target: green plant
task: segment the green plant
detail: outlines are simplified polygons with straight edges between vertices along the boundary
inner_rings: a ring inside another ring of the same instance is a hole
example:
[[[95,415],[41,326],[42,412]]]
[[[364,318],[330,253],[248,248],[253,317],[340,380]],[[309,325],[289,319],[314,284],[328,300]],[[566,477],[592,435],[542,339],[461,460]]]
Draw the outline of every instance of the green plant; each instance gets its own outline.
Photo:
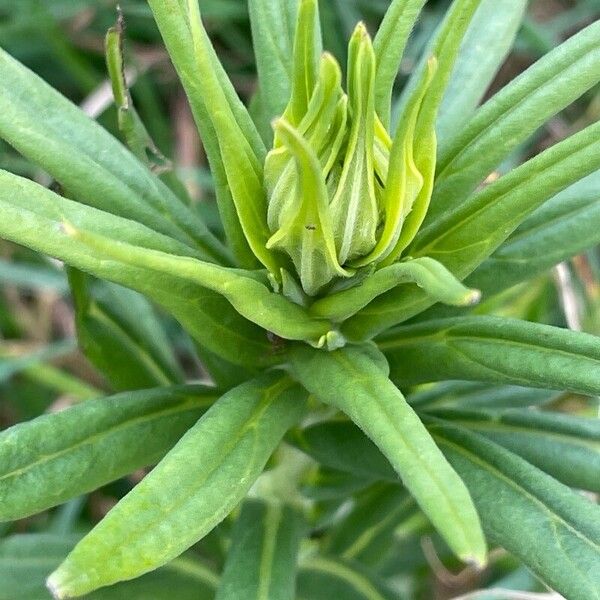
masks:
[[[597,337],[530,322],[464,312],[480,298],[538,275],[550,266],[599,242],[600,216],[594,195],[572,216],[582,233],[567,235],[555,210],[584,187],[599,189],[600,124],[589,125],[483,188],[480,183],[544,122],[592,88],[600,78],[600,23],[593,23],[539,61],[480,108],[476,109],[516,30],[526,2],[510,2],[510,23],[488,62],[477,60],[477,29],[468,29],[473,14],[489,27],[498,6],[484,0],[455,0],[392,112],[393,87],[403,50],[425,0],[394,0],[373,42],[359,23],[349,43],[345,90],[339,62],[322,50],[317,0],[254,0],[249,3],[260,84],[249,113],[236,94],[209,41],[195,0],[148,0],[187,95],[211,165],[223,231],[211,231],[162,164],[132,103],[123,75],[120,27],[107,35],[107,59],[126,148],[8,54],[0,54],[0,136],[57,180],[63,196],[8,172],[0,173],[0,236],[68,263],[81,347],[118,389],[136,391],[90,402],[13,427],[0,435],[0,517],[5,521],[29,516],[160,461],[74,549],[47,581],[56,598],[76,597],[163,567],[207,535],[243,502],[216,594],[218,599],[294,597],[296,566],[307,597],[395,597],[361,563],[382,575],[400,516],[431,523],[457,558],[481,568],[486,562],[486,540],[509,550],[555,590],[574,600],[600,597],[599,507],[569,487],[599,492],[598,421],[524,409],[532,403],[528,393],[517,407],[469,408],[469,404],[441,405],[434,394],[405,399],[400,390],[415,384],[453,379],[600,394],[600,343]],[[217,387],[188,386],[145,299],[114,284],[140,292],[172,314],[195,340],[200,358]],[[293,446],[319,463],[311,503],[299,492],[312,463]],[[195,564],[187,568],[202,572],[208,598],[216,586],[214,574]],[[338,511],[352,493],[358,498],[353,512],[340,518]],[[387,503],[394,509],[378,523],[368,520]],[[437,119],[440,107],[449,106],[461,119]]]

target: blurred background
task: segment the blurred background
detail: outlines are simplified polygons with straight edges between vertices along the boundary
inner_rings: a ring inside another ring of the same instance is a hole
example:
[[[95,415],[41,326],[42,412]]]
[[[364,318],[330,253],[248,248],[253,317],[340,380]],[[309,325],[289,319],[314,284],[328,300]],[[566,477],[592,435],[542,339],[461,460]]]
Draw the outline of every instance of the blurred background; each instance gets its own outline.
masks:
[[[150,375],[128,365],[136,350],[136,339],[122,339],[122,324],[143,321],[143,326],[170,347],[177,364],[189,380],[205,377],[192,344],[177,324],[133,294],[128,298],[114,286],[90,281],[77,304],[82,348],[99,335],[119,340],[110,356],[77,350],[75,313],[67,275],[59,263],[0,239],[0,429],[83,400],[116,391],[156,386]],[[104,60],[104,36],[116,19],[116,3],[112,0],[0,0],[0,45],[118,136],[117,118]],[[187,102],[166,54],[145,0],[120,0],[126,26],[126,70],[134,103],[154,142],[165,170],[183,184],[182,192],[216,232],[220,232],[209,173]],[[534,280],[487,299],[476,310],[484,313],[511,316],[600,334],[600,252],[597,248],[560,265]],[[500,581],[504,587],[542,592],[533,578],[506,555],[500,554],[484,576],[467,571],[456,574],[442,549],[413,541],[419,527],[407,521],[402,559],[411,574],[418,573],[424,582],[411,586],[411,598],[452,598],[462,590]],[[532,0],[514,46],[488,92],[488,97],[562,41],[600,17],[600,0]],[[241,96],[251,104],[256,87],[256,74],[246,0],[199,0],[204,18],[217,51]],[[0,526],[0,536],[7,538],[15,533],[84,529],[96,521],[144,474],[139,473],[60,508],[26,520]],[[344,63],[347,39],[358,20],[365,20],[373,33],[390,0],[321,0],[325,46]],[[556,117],[514,153],[492,178],[600,117],[600,94],[594,89]],[[398,80],[399,90],[447,8],[449,0],[430,0],[412,37]],[[52,187],[49,176],[0,141],[0,167]],[[591,414],[596,406],[587,399],[565,394],[550,399],[548,406],[579,414]],[[449,397],[457,393],[485,393],[481,388],[436,387],[434,392]],[[0,599],[16,600],[2,591],[2,569],[18,568],[4,561],[0,543]]]

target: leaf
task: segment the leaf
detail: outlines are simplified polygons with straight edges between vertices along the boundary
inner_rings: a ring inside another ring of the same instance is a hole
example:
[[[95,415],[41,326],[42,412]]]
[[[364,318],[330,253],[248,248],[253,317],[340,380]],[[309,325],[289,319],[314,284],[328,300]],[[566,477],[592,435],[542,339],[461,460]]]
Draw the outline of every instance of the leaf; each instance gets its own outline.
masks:
[[[347,600],[399,600],[399,596],[389,588],[386,584],[367,572],[360,565],[341,560],[333,557],[319,556],[310,556],[302,561],[298,579],[298,589],[297,600],[329,600],[336,598]]]
[[[545,390],[515,386],[499,386],[476,382],[449,381],[435,385],[411,394],[407,399],[410,404],[418,410],[424,410],[451,407],[470,409],[488,408],[492,409],[513,408],[524,408],[552,403],[557,397],[557,393]]]
[[[19,424],[0,433],[0,521],[13,520],[26,517],[98,488],[108,483],[158,461],[199,418],[218,397],[217,391],[200,386],[181,386],[120,394],[112,397],[93,400]]]
[[[301,489],[303,496],[313,501],[320,502],[333,502],[343,503],[347,501],[349,497],[357,494],[370,486],[375,480],[371,475],[365,476],[358,476],[347,471],[341,471],[323,466],[319,466],[309,471],[303,483]]]
[[[0,284],[14,285],[23,288],[32,290],[43,289],[53,290],[62,295],[68,291],[68,285],[63,273],[59,270],[49,265],[20,262],[4,260],[0,260]]]
[[[166,249],[180,256],[194,255],[193,251],[183,244],[154,232],[136,223],[64,199],[30,181],[4,172],[0,173],[0,236],[58,258],[77,268],[128,287],[145,294],[166,308],[203,346],[236,364],[256,365],[273,363],[273,352],[264,331],[242,318],[220,295],[169,274],[153,274],[148,270],[125,265],[109,260],[98,260],[98,253],[68,235],[64,226],[65,221],[74,226],[81,227],[142,248]]]
[[[216,187],[218,205],[228,241],[240,265],[246,268],[255,268],[257,264],[255,252],[267,262],[270,258],[260,247],[260,233],[267,236],[259,222],[259,231],[251,232],[247,223],[244,231],[237,208],[242,210],[245,219],[251,220],[253,213],[260,214],[262,198],[258,192],[256,177],[266,154],[266,149],[254,124],[219,61],[204,29],[195,0],[150,0],[149,4],[170,56],[184,87],[209,160]],[[240,193],[244,193],[244,176],[239,175],[239,169],[246,169],[249,162],[255,173],[247,183],[252,186],[251,203],[242,205]],[[237,185],[237,200],[234,200],[233,182]],[[252,241],[245,237],[252,232]],[[252,251],[249,245],[249,240],[253,242]]]
[[[0,541],[0,579],[3,585],[0,595],[0,600],[47,600],[50,595],[44,583],[46,575],[61,562],[78,540],[80,536],[72,535],[62,536],[44,533],[15,535]],[[209,568],[190,556],[179,557],[161,569],[136,580],[107,588],[86,596],[90,600],[145,600],[150,597],[154,600],[168,600],[173,597],[173,590],[177,589],[177,600],[211,600],[219,578]]]
[[[484,294],[490,295],[538,275],[551,267],[600,243],[600,171],[597,171],[558,194],[533,213],[466,281],[471,285],[475,285],[483,290]]]
[[[159,320],[144,297],[128,289],[94,279],[79,271],[70,270],[69,279],[73,292],[77,333],[80,347],[88,359],[103,373],[114,388],[120,390],[132,390],[183,382],[184,377],[170,348],[170,344]]]
[[[600,560],[600,508],[579,494],[572,491],[510,452],[475,434],[436,421],[429,426],[441,448],[468,485],[482,519],[485,531],[492,542],[505,548],[520,559],[550,587],[571,600],[588,600],[600,598],[600,573],[597,568]]]
[[[386,456],[408,489],[456,554],[463,560],[484,564],[486,550],[477,515],[463,483],[446,462],[415,413],[406,402],[400,392],[361,347],[349,346],[342,350],[327,353],[299,346],[290,351],[292,371],[305,387],[320,400],[346,413],[373,441]]]
[[[309,312],[316,317],[328,319],[337,322],[346,320],[378,296],[403,283],[414,282],[424,290],[426,294],[437,301],[460,306],[471,305],[479,300],[480,295],[478,290],[468,289],[458,281],[437,261],[425,257],[394,264],[376,271],[356,287],[329,295],[321,299],[316,300],[310,307]]]
[[[520,409],[510,409],[501,411],[483,410],[472,411],[451,409],[439,409],[431,412],[437,417],[479,434],[504,447],[569,486],[596,492],[600,492],[600,422],[596,419],[589,419],[557,413],[543,412]]]
[[[441,152],[448,141],[461,130],[471,117],[511,49],[527,7],[527,0],[482,0],[473,17],[461,44],[457,60],[442,103],[436,125],[437,135],[440,140]]]
[[[385,559],[393,545],[393,531],[417,510],[415,502],[401,486],[383,483],[374,486],[358,498],[351,511],[329,530],[325,546],[327,553],[340,556],[346,560],[357,560],[364,564],[373,566]]]
[[[497,165],[551,117],[572,103],[600,80],[600,23],[595,22],[553,50],[514,80],[479,109],[469,123],[444,147],[439,160],[437,180],[427,223],[436,222],[448,212],[456,209],[475,188]]]
[[[287,378],[272,372],[233,389],[212,406],[167,455],[79,544],[47,581],[57,599],[80,595],[116,582],[137,577],[166,563],[177,556],[212,530],[240,501],[259,475],[287,429],[299,419],[306,406],[305,393]]]
[[[523,221],[547,200],[574,183],[600,168],[600,122],[557,144],[463,202],[461,206],[420,231],[410,251],[411,257],[426,256],[437,259],[457,277],[463,279],[496,250]],[[413,286],[397,288],[378,298],[345,324],[342,331],[348,339],[357,340],[368,338],[419,313],[431,305],[422,292]]]
[[[183,205],[176,196],[123,146],[107,132],[37,76],[0,50],[0,135],[26,157],[43,168],[64,187],[68,194],[80,202],[138,222],[181,241],[197,250],[203,258],[229,264],[230,258],[226,249],[213,236],[199,217]]]
[[[350,421],[325,421],[292,432],[288,437],[288,441],[307,454],[320,464],[331,469],[335,469],[354,474],[355,476],[370,479],[374,477],[385,481],[398,482],[398,476],[390,464],[372,442]]]
[[[254,49],[255,50],[260,89],[265,91],[262,95],[268,121],[283,114],[291,95],[292,85],[293,61],[295,26],[298,9],[298,0],[250,0],[248,4]]]
[[[401,59],[411,32],[425,3],[425,0],[393,0],[386,12],[383,20],[373,42],[375,52],[377,69],[375,94],[376,98],[375,106],[377,113],[385,127],[389,127],[390,121],[390,110],[394,85],[400,66]]]
[[[479,380],[494,383],[506,383],[552,389],[564,389],[585,394],[600,394],[600,337],[536,323],[490,316],[477,316],[438,320],[392,330],[378,340],[378,345],[390,361],[392,379],[405,385],[447,379]]]
[[[241,315],[279,336],[286,339],[305,340],[315,345],[322,346],[331,326],[327,321],[312,318],[305,309],[270,290],[263,274],[234,269],[230,269],[191,258],[140,248],[102,236],[75,229],[66,224],[69,236],[78,238],[93,251],[96,258],[101,254],[124,264],[148,269],[157,273],[171,274],[205,287],[223,295]]]
[[[241,513],[232,532],[232,545],[229,552],[215,600],[229,600],[235,598],[250,598],[258,600],[295,600],[296,561],[304,526],[302,517],[293,507],[254,500],[247,500],[242,507]]]

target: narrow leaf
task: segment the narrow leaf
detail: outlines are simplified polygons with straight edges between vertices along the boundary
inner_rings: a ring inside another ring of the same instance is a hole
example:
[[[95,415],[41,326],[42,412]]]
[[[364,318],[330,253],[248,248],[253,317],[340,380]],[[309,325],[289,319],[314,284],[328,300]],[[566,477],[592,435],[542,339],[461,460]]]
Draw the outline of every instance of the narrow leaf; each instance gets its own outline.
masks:
[[[297,600],[329,600],[336,598],[347,600],[399,600],[399,596],[382,581],[367,572],[358,564],[345,561],[335,557],[317,556],[312,556],[302,561],[298,579],[298,591]]]
[[[272,504],[255,500],[247,500],[242,507],[241,513],[232,532],[232,543],[215,600],[229,600],[235,598],[250,598],[258,600],[295,600],[296,560],[304,526],[302,517],[292,506]]]
[[[572,491],[510,452],[479,436],[437,421],[430,425],[431,430],[446,455],[467,483],[480,513],[484,527],[491,541],[505,548],[520,559],[550,587],[571,600],[588,600],[600,598],[600,573],[597,567],[600,561],[600,508],[579,494]]]
[[[452,138],[470,119],[511,49],[527,7],[527,0],[482,0],[462,41],[456,64],[444,96],[436,126],[442,152],[446,142]]]
[[[600,23],[596,22],[590,25],[545,56],[523,73],[480,108],[469,122],[443,149],[440,158],[434,196],[427,223],[435,222],[446,213],[457,208],[467,195],[514,150],[551,117],[573,102],[600,80]]]
[[[298,6],[298,0],[250,0],[248,5],[259,80],[259,86],[263,93],[261,97],[266,109],[266,118],[270,121],[274,118],[283,114],[290,98],[292,89],[293,57],[293,44]]]
[[[198,249],[206,259],[230,264],[229,252],[214,237],[200,218],[183,204],[168,188],[111,135],[42,80],[4,52],[0,50],[0,135],[26,157],[43,168],[63,186],[69,195],[81,202],[136,221]]]
[[[434,300],[460,306],[472,305],[478,301],[480,296],[478,290],[469,289],[464,286],[438,262],[425,257],[384,267],[368,277],[359,286],[327,296],[314,302],[310,308],[310,313],[317,317],[329,319],[338,322],[346,320],[378,296],[404,283],[413,282],[423,289],[426,294]]]
[[[79,345],[86,356],[105,375],[112,386],[117,390],[139,389],[182,382],[184,378],[171,350],[169,341],[160,322],[146,299],[139,294],[125,288],[94,279],[81,272],[71,269],[69,275],[75,309],[75,320]]]
[[[477,515],[464,485],[442,456],[417,416],[406,402],[400,392],[381,371],[373,360],[359,347],[348,346],[344,349],[328,353],[313,350],[307,347],[296,347],[291,353],[293,371],[305,387],[320,400],[345,412],[377,445],[401,477],[405,485],[457,555],[463,560],[484,564],[486,550]]]
[[[231,390],[209,409],[148,476],[129,493],[79,544],[48,580],[48,585],[58,599],[81,595],[112,583],[137,577],[166,563],[177,556],[212,530],[240,501],[259,475],[287,429],[297,421],[304,411],[306,394],[285,377],[271,373]]]
[[[473,411],[450,409],[440,409],[432,411],[433,415],[475,432],[508,449],[567,485],[577,488],[596,492],[600,492],[600,421],[557,413],[512,409],[501,411]]]
[[[0,433],[0,520],[12,520],[26,517],[93,490],[159,460],[200,417],[219,395],[213,390],[199,386],[182,386],[119,394],[112,397],[88,401],[63,411],[41,416],[34,420],[19,424]]]
[[[535,323],[489,316],[476,316],[433,321],[392,330],[378,340],[378,345],[390,361],[391,377],[403,385],[447,379],[460,379],[513,384],[552,389],[565,389],[576,392],[594,394],[600,393],[600,338],[587,334]]]
[[[376,58],[377,71],[376,80],[376,111],[385,127],[389,127],[393,87],[399,70],[401,61],[409,36],[426,0],[393,0],[386,12],[385,16],[374,40],[374,47]]]

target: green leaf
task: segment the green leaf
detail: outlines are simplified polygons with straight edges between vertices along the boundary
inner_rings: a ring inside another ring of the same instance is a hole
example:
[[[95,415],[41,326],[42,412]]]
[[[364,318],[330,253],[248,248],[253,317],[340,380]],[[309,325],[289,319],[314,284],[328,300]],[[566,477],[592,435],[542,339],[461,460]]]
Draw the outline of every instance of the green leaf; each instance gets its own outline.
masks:
[[[328,532],[325,547],[327,553],[338,555],[347,560],[357,560],[364,564],[374,565],[384,559],[392,547],[394,530],[417,510],[416,504],[412,498],[401,486],[381,483],[368,490],[357,499],[351,511],[332,527]]]
[[[420,231],[410,251],[411,257],[428,256],[441,261],[458,279],[463,279],[497,249],[508,237],[535,209],[564,189],[600,168],[600,122],[557,144],[468,199],[456,209]],[[351,340],[368,338],[421,312],[432,304],[419,289],[402,286],[378,298],[344,325],[343,334]]]
[[[340,503],[347,501],[349,497],[354,495],[369,487],[376,480],[371,476],[359,475],[346,471],[341,471],[320,465],[309,472],[304,481],[301,489],[303,496],[317,502],[325,502],[336,501]]]
[[[471,285],[477,285],[487,296],[534,277],[553,266],[594,246],[600,244],[600,171],[596,171],[555,196],[532,214],[466,281]]]
[[[184,377],[170,348],[170,344],[160,322],[145,298],[137,293],[122,287],[96,280],[79,271],[70,269],[69,279],[73,294],[78,341],[80,347],[88,359],[105,375],[112,386],[117,390],[139,389],[182,382]]]
[[[64,275],[61,271],[49,265],[37,264],[31,264],[23,262],[0,260],[0,284],[14,285],[26,289],[34,290],[43,289],[47,289],[55,291],[62,295],[68,292],[68,284]]]
[[[468,485],[481,516],[484,528],[491,541],[503,547],[519,558],[548,585],[567,598],[574,600],[600,599],[600,572],[597,567],[600,562],[600,508],[588,500],[553,479],[514,454],[479,436],[437,421],[429,427],[446,455]]]
[[[261,97],[265,105],[266,115],[268,121],[283,114],[291,96],[292,86],[293,61],[295,25],[298,11],[298,0],[249,0],[248,5],[260,88],[263,92]]]
[[[420,287],[434,300],[460,306],[471,305],[479,300],[480,295],[478,290],[469,289],[464,286],[437,261],[425,257],[394,264],[383,268],[369,276],[357,287],[331,294],[314,302],[311,306],[309,312],[316,317],[324,318],[338,322],[346,320],[378,296],[403,283],[414,282]]]
[[[0,236],[53,256],[79,269],[137,290],[164,306],[203,346],[234,363],[248,365],[269,364],[274,361],[273,350],[266,337],[265,332],[245,319],[218,294],[168,273],[162,274],[108,260],[99,260],[98,253],[66,234],[65,222],[143,248],[165,249],[179,256],[194,256],[194,252],[187,246],[135,223],[62,198],[31,181],[0,171]]]
[[[228,251],[214,237],[200,218],[183,204],[171,191],[111,135],[38,77],[4,52],[0,50],[0,135],[22,154],[43,168],[64,187],[67,193],[78,201],[138,222],[181,241],[198,250],[203,258],[220,262],[230,263]]]
[[[400,66],[401,59],[405,49],[409,36],[426,0],[393,0],[386,12],[383,20],[373,42],[376,58],[377,71],[376,78],[376,102],[375,106],[377,113],[385,127],[389,127],[390,121],[390,110],[394,85]]]
[[[306,394],[287,378],[272,372],[231,390],[209,409],[147,477],[142,480],[79,544],[48,580],[48,584],[57,598],[82,595],[103,586],[139,576],[168,562],[210,532],[241,500],[259,475],[287,429],[299,419],[306,406]]]
[[[370,479],[374,477],[385,481],[398,482],[398,476],[390,464],[372,442],[350,421],[327,421],[311,425],[302,429],[293,431],[288,437],[288,441],[307,454],[320,464],[331,469],[335,469],[354,474],[355,476]]]
[[[214,118],[215,108],[219,108],[227,118],[229,127],[236,129],[242,143],[236,150],[238,159],[240,148],[244,148],[245,159],[262,163],[266,154],[266,149],[254,124],[218,59],[204,31],[198,15],[194,13],[197,41],[197,49],[192,38],[189,9],[195,4],[176,0],[149,0],[149,4],[170,56],[184,87],[208,157],[215,184],[219,209],[229,245],[241,266],[248,268],[257,267],[257,261],[247,242],[238,217],[228,180]]]
[[[158,461],[199,418],[219,395],[212,389],[198,386],[183,386],[120,394],[112,397],[88,401],[63,411],[42,416],[8,429],[0,434],[0,520],[15,520],[34,514],[94,489]]]
[[[297,346],[290,353],[293,373],[312,394],[325,403],[345,412],[372,440],[386,456],[408,489],[456,554],[463,560],[484,564],[486,550],[477,515],[464,485],[445,460],[417,416],[404,399],[400,392],[380,369],[375,361],[360,347],[349,346],[344,349],[327,353]]]
[[[442,151],[448,140],[463,128],[472,115],[511,49],[527,7],[527,0],[482,0],[473,17],[461,44],[457,60],[442,103],[437,121],[436,128]]]
[[[569,486],[596,492],[600,492],[600,421],[562,414],[519,409],[510,409],[501,411],[483,410],[473,411],[450,409],[440,409],[432,411],[433,415],[475,432],[503,446],[554,477]]]
[[[545,56],[503,89],[482,107],[469,122],[443,149],[440,157],[434,196],[427,222],[436,222],[448,212],[456,209],[484,178],[506,157],[551,117],[573,102],[600,80],[600,24],[596,21]]]
[[[399,596],[389,588],[386,584],[367,572],[358,564],[351,563],[333,557],[319,556],[310,556],[302,561],[298,579],[298,589],[297,600],[329,600],[336,598],[347,600],[399,600]]]
[[[283,116],[292,126],[297,127],[306,113],[318,76],[320,59],[322,52],[322,44],[318,0],[300,0],[293,45],[292,82],[292,93]]]
[[[524,408],[548,404],[557,399],[557,393],[546,390],[513,386],[499,386],[476,382],[449,381],[437,384],[411,394],[407,399],[411,405],[419,410],[423,409],[452,407],[468,409],[488,408],[492,409],[511,408]]]
[[[296,561],[304,526],[302,516],[293,508],[287,505],[274,504],[255,500],[248,500],[243,504],[241,513],[232,532],[232,542],[215,600],[229,600],[235,598],[246,598],[256,600],[295,600]]]
[[[329,322],[311,317],[305,309],[290,301],[280,294],[271,291],[263,274],[236,269],[230,269],[191,258],[138,247],[74,228],[66,223],[65,228],[71,238],[77,238],[87,245],[96,258],[103,255],[116,262],[153,271],[157,273],[171,274],[205,287],[223,295],[241,315],[281,337],[286,339],[307,341],[320,347],[325,343],[325,337],[332,328]]]
[[[47,600],[50,596],[44,582],[48,573],[60,563],[80,538],[74,535],[63,536],[47,534],[24,534],[12,536],[0,541],[0,579],[3,584],[0,594],[0,600]],[[136,580],[112,586],[86,596],[86,600],[146,600],[150,597],[154,600],[170,600],[173,596],[173,590],[177,590],[177,600],[211,600],[219,578],[209,568],[190,556],[183,556],[173,561],[161,569]]]
[[[600,338],[588,334],[520,320],[486,316],[477,316],[438,320],[392,330],[378,339],[378,345],[390,361],[392,379],[405,385],[448,379],[476,380],[494,383],[507,383],[552,389],[564,389],[585,394],[600,394]]]

